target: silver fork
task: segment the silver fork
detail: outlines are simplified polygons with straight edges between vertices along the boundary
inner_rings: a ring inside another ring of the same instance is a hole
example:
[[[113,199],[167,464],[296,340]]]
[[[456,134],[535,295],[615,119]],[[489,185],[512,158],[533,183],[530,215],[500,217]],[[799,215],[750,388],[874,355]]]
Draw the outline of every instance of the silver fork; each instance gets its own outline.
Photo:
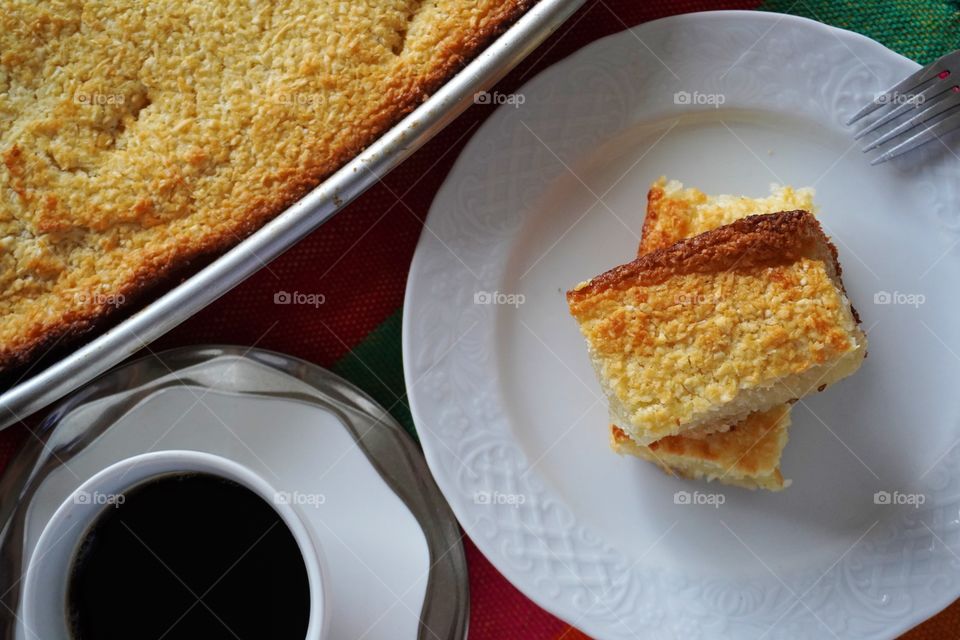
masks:
[[[870,162],[874,166],[919,146],[938,139],[943,135],[960,127],[960,77],[960,49],[944,56],[898,83],[866,105],[846,123],[850,125],[879,110],[878,117],[855,134],[855,139],[861,139],[871,134],[872,139],[862,151],[866,152],[884,146],[887,150]]]

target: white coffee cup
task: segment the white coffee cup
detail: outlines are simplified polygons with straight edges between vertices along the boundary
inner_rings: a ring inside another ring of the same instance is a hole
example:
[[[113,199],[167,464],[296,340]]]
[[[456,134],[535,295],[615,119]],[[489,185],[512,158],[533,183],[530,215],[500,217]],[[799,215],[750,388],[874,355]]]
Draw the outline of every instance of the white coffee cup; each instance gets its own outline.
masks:
[[[282,495],[257,473],[242,465],[217,455],[185,450],[146,453],[120,461],[102,470],[80,485],[57,509],[41,533],[26,570],[24,580],[22,625],[26,628],[28,637],[38,637],[47,640],[68,640],[71,636],[66,613],[68,580],[75,555],[88,530],[102,510],[113,506],[100,500],[86,500],[85,496],[120,496],[132,488],[154,478],[174,473],[208,473],[231,480],[249,489],[273,506],[292,534],[302,555],[308,579],[311,603],[305,640],[322,640],[326,635],[328,617],[327,612],[322,550],[294,506],[277,497]]]

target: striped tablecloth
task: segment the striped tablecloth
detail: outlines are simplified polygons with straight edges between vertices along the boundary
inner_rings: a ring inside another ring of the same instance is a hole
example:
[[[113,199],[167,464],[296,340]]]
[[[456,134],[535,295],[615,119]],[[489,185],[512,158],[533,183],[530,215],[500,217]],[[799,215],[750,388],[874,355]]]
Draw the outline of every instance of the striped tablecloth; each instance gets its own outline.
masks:
[[[476,104],[427,145],[332,220],[238,288],[152,346],[152,350],[205,342],[252,345],[292,354],[333,369],[373,395],[415,436],[415,430],[407,406],[401,360],[401,310],[408,268],[431,201],[465,143],[494,108]],[[585,6],[501,82],[498,91],[510,93],[541,70],[596,39],[649,20],[678,13],[722,9],[756,9],[797,14],[867,35],[917,62],[926,63],[960,45],[960,14],[957,0],[771,0],[766,2],[686,0],[637,2],[630,0],[588,0]],[[466,539],[472,595],[470,635],[473,640],[581,639],[586,636],[537,607],[507,582]],[[960,638],[960,601],[903,637],[913,640]],[[325,305],[276,307],[273,296],[280,291],[324,294]],[[0,434],[0,466],[4,465],[20,443],[33,436],[23,424]]]

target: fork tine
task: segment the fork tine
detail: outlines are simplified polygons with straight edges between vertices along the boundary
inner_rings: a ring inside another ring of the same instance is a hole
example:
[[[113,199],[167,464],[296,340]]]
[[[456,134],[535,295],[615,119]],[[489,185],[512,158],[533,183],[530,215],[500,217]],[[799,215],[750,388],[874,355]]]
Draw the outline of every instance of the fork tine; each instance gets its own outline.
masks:
[[[847,125],[852,124],[891,101],[893,97],[899,94],[909,93],[930,80],[935,78],[944,72],[960,73],[960,50],[945,55],[930,65],[919,70],[876,97],[848,120]],[[943,76],[941,80],[948,76]]]
[[[912,97],[913,99],[907,101],[888,112],[854,135],[855,140],[860,139],[891,121],[912,110],[928,107],[938,100],[948,96],[950,89],[943,89],[941,83],[933,83],[924,90]]]
[[[870,165],[876,165],[887,161],[908,151],[940,137],[940,136],[960,127],[960,113],[956,113],[932,125],[871,161]]]
[[[954,108],[960,104],[960,92],[954,91],[951,95],[944,99],[938,101],[928,108],[924,108],[911,118],[878,138],[863,149],[864,152],[874,149],[888,141],[905,133],[933,118],[941,114]]]
[[[909,93],[913,90],[936,78],[939,72],[933,73],[932,68],[923,68],[898,83],[884,92],[878,95],[847,121],[847,125],[851,125],[859,120],[892,101],[894,96]]]

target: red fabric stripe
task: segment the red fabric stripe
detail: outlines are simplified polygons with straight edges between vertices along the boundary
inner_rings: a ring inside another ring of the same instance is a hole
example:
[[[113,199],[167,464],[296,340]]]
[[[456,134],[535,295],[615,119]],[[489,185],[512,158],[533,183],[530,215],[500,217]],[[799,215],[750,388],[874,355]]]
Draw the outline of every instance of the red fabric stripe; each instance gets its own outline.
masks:
[[[575,640],[574,636],[562,634],[569,632],[569,626],[537,606],[528,599],[499,573],[468,538],[463,538],[470,572],[471,611],[469,633],[471,639],[494,639],[503,640],[511,638],[533,639],[537,638]]]

